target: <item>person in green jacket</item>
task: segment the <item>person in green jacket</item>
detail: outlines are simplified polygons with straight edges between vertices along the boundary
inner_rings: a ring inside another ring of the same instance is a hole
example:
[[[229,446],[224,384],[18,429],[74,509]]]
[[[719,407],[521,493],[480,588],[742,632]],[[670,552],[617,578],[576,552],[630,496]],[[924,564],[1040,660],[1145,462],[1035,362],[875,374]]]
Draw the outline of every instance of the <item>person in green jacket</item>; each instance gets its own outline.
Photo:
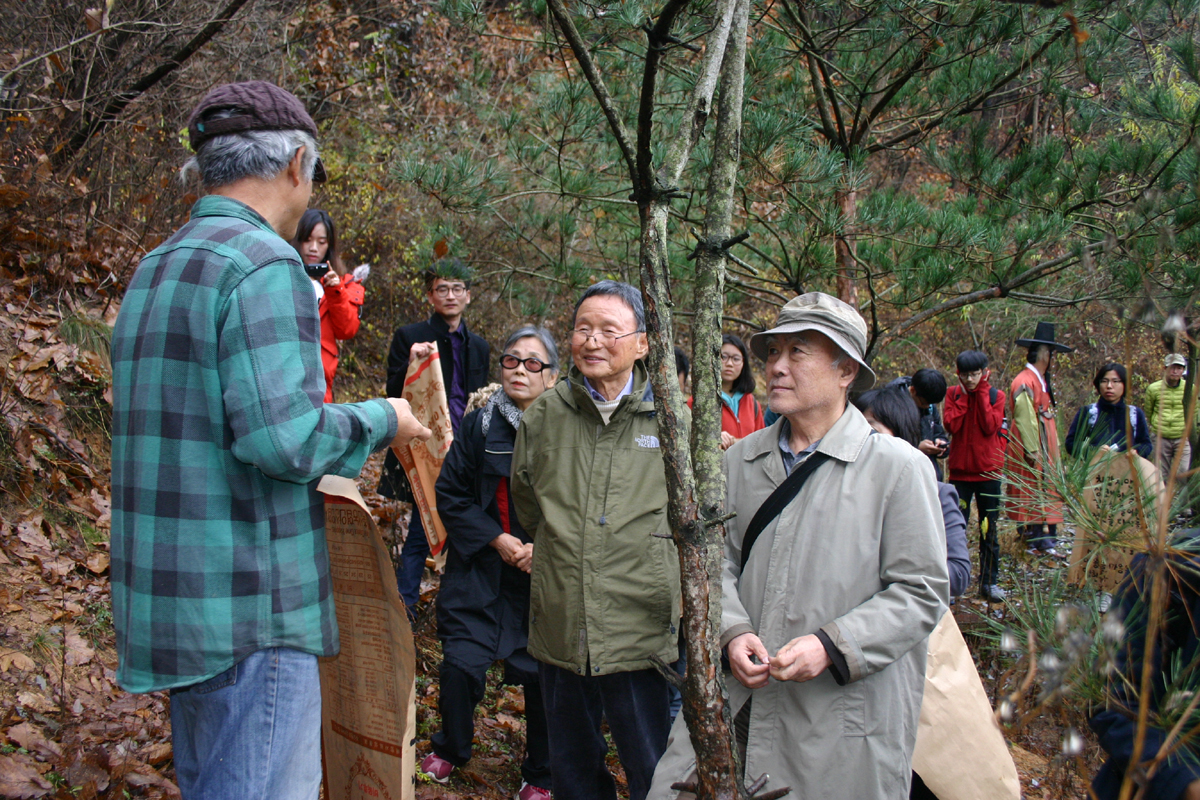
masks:
[[[1164,479],[1168,476],[1177,451],[1182,450],[1178,471],[1182,473],[1189,468],[1191,451],[1190,443],[1185,435],[1186,413],[1184,406],[1184,384],[1182,379],[1186,373],[1186,360],[1182,354],[1173,353],[1166,356],[1164,363],[1164,379],[1153,383],[1147,388],[1143,408],[1147,415],[1158,456],[1158,463]]]
[[[664,752],[670,725],[668,683],[654,666],[655,657],[669,663],[677,660],[677,630],[681,604],[678,554],[669,534],[665,472],[649,375],[641,360],[648,351],[641,294],[633,285],[605,280],[587,288],[575,309],[571,341],[572,367],[565,379],[539,397],[525,412],[514,445],[511,482],[512,499],[521,525],[533,541],[528,651],[538,662],[549,733],[553,793],[556,800],[616,800],[615,784],[605,762],[607,747],[600,725],[606,719],[627,778],[630,800],[645,799],[656,763]]]

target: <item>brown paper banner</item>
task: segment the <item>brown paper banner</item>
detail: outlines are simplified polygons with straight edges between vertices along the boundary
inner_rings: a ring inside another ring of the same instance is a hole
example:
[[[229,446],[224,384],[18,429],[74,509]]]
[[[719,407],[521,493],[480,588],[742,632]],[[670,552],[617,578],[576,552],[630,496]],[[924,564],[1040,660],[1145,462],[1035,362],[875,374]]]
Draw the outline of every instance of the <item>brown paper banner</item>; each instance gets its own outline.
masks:
[[[415,656],[413,640],[388,551],[352,479],[325,475],[317,489],[325,494],[326,536],[341,648],[339,656],[319,659],[322,708],[322,756],[324,772],[324,795],[327,800],[412,800],[415,765]]]
[[[1131,560],[1139,551],[1166,500],[1163,482],[1155,465],[1135,454],[1130,465],[1130,454],[1099,450],[1093,458],[1083,498],[1085,504],[1095,517],[1104,521],[1104,529],[1090,531],[1085,524],[1077,524],[1068,573],[1068,582],[1079,587],[1089,581],[1098,591],[1113,592],[1124,578]],[[1106,544],[1103,551],[1093,557],[1092,552],[1101,543],[1115,540],[1129,543],[1126,547]],[[1138,509],[1137,493],[1140,489],[1146,518],[1144,524]]]
[[[432,556],[439,572],[443,569],[446,557],[444,549],[447,535],[436,508],[435,484],[445,457],[453,440],[446,389],[443,379],[439,354],[436,349],[428,357],[410,363],[402,395],[409,403],[416,418],[433,432],[431,439],[392,448],[410,481],[415,506],[414,513],[420,513]]]
[[[1004,738],[994,719],[993,711],[968,649],[951,611],[947,611],[929,638],[924,692],[912,768],[939,800],[1018,800],[1021,794],[1018,774]]]

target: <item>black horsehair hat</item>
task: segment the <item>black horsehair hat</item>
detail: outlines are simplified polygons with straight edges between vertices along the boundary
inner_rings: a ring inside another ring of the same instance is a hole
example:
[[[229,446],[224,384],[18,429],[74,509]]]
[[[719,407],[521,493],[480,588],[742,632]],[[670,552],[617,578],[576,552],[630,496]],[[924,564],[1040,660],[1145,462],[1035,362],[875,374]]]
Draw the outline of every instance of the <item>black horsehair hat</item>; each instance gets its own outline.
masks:
[[[1028,348],[1043,344],[1050,346],[1055,352],[1073,352],[1075,349],[1055,341],[1055,326],[1052,322],[1038,321],[1034,336],[1029,339],[1020,338],[1014,341],[1017,345]]]

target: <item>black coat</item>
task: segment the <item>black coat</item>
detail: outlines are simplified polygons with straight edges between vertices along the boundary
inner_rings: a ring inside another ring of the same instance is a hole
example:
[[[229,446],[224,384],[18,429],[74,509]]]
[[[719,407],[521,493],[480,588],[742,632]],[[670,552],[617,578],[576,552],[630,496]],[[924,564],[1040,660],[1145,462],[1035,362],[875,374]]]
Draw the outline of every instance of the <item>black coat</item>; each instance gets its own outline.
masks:
[[[402,397],[412,344],[420,342],[437,342],[443,378],[448,388],[452,383],[458,365],[454,363],[449,326],[439,314],[433,314],[429,320],[400,327],[395,332],[389,353],[386,389],[389,397]],[[464,320],[459,322],[467,337],[467,345],[464,356],[466,371],[465,389],[468,396],[488,383],[490,348],[485,340],[467,328]],[[386,455],[379,491],[383,496],[409,502],[413,499],[407,478],[397,458],[389,449]]]
[[[1134,451],[1144,458],[1152,459],[1154,446],[1144,412],[1136,406],[1129,406],[1122,400],[1114,405],[1100,398],[1096,403],[1088,404],[1080,408],[1072,421],[1065,442],[1066,451],[1078,457],[1085,446],[1096,447],[1115,444],[1118,450],[1127,450],[1126,419],[1128,415],[1134,438]]]
[[[1095,776],[1092,786],[1099,800],[1117,800],[1125,769],[1132,755],[1136,736],[1139,700],[1136,686],[1140,687],[1146,644],[1149,591],[1147,555],[1134,557],[1129,575],[1114,596],[1110,617],[1124,620],[1125,636],[1116,649],[1115,665],[1121,676],[1111,682],[1107,703],[1096,711],[1089,722],[1109,758]],[[1172,545],[1180,549],[1166,573],[1169,584],[1168,606],[1151,662],[1154,673],[1150,688],[1151,713],[1141,757],[1145,762],[1155,757],[1166,740],[1167,731],[1154,725],[1154,716],[1164,702],[1183,705],[1190,693],[1200,689],[1200,679],[1195,666],[1200,658],[1200,559],[1193,557],[1200,545],[1199,530],[1184,531]],[[1161,763],[1146,788],[1145,800],[1177,800],[1189,783],[1200,778],[1200,746],[1193,740]],[[1178,669],[1183,665],[1177,684],[1172,686],[1171,674]],[[1190,722],[1183,727],[1184,736],[1195,726]]]
[[[493,413],[486,437],[482,430],[482,410],[467,414],[446,458],[435,486],[439,513],[448,533],[446,565],[437,600],[438,631],[446,660],[470,673],[507,657],[520,669],[536,672],[536,664],[527,653],[530,575],[506,563],[489,543],[503,532],[495,494],[500,481],[510,475],[515,429],[499,412]],[[532,541],[521,526],[509,501],[510,533],[525,543]]]

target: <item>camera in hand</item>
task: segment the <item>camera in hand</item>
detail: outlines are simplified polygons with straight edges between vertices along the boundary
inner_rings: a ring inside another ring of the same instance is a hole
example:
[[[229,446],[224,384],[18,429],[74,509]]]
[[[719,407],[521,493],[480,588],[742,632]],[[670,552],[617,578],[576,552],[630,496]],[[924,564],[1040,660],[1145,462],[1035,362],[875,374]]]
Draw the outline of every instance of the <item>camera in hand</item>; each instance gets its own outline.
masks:
[[[314,280],[321,280],[327,274],[330,269],[330,263],[318,263],[316,264],[305,264],[304,268],[307,275]]]

